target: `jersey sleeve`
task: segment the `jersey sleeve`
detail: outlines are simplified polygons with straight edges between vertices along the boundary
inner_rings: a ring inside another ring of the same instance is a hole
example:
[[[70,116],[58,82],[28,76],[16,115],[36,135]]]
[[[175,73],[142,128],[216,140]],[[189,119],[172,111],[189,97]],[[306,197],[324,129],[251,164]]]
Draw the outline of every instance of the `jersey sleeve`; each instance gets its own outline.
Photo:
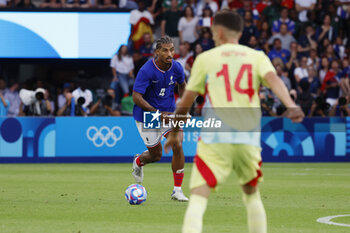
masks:
[[[261,82],[262,82],[263,85],[268,87],[268,86],[264,78],[265,76],[268,72],[272,72],[276,73],[276,71],[270,60],[264,53],[265,52],[260,52],[258,60],[257,72]]]
[[[185,80],[185,75],[184,70],[180,64],[179,65],[177,71],[178,75],[176,83],[177,82],[178,84],[182,84]]]
[[[203,95],[205,92],[206,77],[206,73],[204,69],[205,66],[203,57],[204,56],[200,55],[195,59],[193,66],[191,70],[191,75],[188,83],[186,87],[186,90],[190,90],[191,91],[196,92]]]
[[[150,82],[149,81],[149,76],[145,73],[143,69],[142,69],[138,72],[134,85],[133,90],[141,94],[145,94],[146,90],[148,87]]]

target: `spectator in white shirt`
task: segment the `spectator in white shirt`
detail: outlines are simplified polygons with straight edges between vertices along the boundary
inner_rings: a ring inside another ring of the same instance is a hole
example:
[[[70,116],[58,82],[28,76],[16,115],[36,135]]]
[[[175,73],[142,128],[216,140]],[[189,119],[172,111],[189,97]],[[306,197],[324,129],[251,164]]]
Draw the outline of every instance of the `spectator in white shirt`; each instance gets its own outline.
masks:
[[[116,89],[118,82],[123,92],[124,96],[129,96],[129,86],[133,84],[134,72],[133,74],[134,66],[133,60],[131,56],[129,56],[127,46],[123,45],[119,48],[117,54],[115,54],[111,60],[110,65],[112,71],[113,77],[111,88]]]
[[[188,6],[184,9],[184,16],[180,18],[178,26],[179,35],[181,43],[186,41],[190,43],[194,43],[198,37],[198,35],[196,31],[196,26],[198,22],[198,18],[194,16],[194,13],[192,7]]]
[[[307,57],[303,57],[301,58],[300,67],[298,67],[294,70],[294,74],[296,82],[299,83],[299,81],[303,78],[308,77],[308,70],[307,63],[308,59]]]
[[[152,34],[152,25],[154,25],[154,20],[152,14],[146,9],[146,5],[145,1],[139,0],[137,1],[138,7],[138,9],[132,10],[130,13],[129,23],[131,24],[131,28],[130,37],[128,43],[128,49],[131,53],[131,51],[139,50],[139,48],[142,42],[142,38],[144,34],[148,32]]]
[[[317,0],[296,0],[295,2],[296,6],[295,7],[297,11],[299,14],[299,20],[303,23],[308,21],[309,20],[307,15],[308,11],[311,11],[315,9],[316,1]]]
[[[154,21],[152,16],[150,12],[148,10],[147,12],[146,6],[144,2],[139,0],[138,3],[138,9],[135,9],[130,12],[130,15],[129,22],[132,26],[132,27],[136,24],[137,24],[139,20],[143,17],[147,18],[150,22],[150,24],[154,25]]]

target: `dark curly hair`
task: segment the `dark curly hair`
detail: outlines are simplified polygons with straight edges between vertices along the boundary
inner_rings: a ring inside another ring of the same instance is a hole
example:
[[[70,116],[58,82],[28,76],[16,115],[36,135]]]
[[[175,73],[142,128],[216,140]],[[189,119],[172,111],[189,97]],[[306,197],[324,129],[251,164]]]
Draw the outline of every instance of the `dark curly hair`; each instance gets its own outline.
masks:
[[[164,36],[160,38],[156,41],[156,48],[157,50],[161,48],[163,44],[169,44],[173,43],[173,40],[168,36]]]

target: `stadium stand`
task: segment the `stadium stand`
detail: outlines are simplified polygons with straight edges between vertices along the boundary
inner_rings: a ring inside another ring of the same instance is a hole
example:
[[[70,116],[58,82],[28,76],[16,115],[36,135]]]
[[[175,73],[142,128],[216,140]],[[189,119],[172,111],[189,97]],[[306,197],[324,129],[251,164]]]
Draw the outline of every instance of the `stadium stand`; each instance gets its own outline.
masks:
[[[100,106],[110,87],[114,90],[113,108],[116,112],[110,115],[122,113],[121,106],[124,97],[129,99],[129,90],[137,71],[117,66],[125,60],[132,63],[127,65],[135,69],[151,58],[154,51],[150,43],[166,33],[174,39],[177,53],[176,58],[181,61],[186,71],[186,77],[190,77],[191,67],[198,54],[215,46],[210,29],[212,16],[216,11],[228,8],[239,12],[245,20],[244,30],[240,43],[265,52],[272,61],[291,94],[308,116],[348,116],[350,95],[350,2],[346,0],[295,0],[269,0],[265,1],[249,0],[147,0],[143,1],[121,0],[84,1],[36,0],[5,0],[0,2],[1,9],[36,8],[79,8],[99,9],[130,11],[131,36],[123,47],[127,48],[130,55],[124,58],[115,55],[111,61],[112,75],[106,66],[104,73],[108,72],[110,77],[101,79],[98,88],[89,78],[94,71],[75,68],[80,71],[67,75],[67,79],[43,78],[34,77],[22,82],[13,81],[15,76],[11,70],[11,65],[1,64],[0,73],[4,87],[0,93],[1,114],[10,116],[25,115],[96,115],[96,109],[90,114],[91,106]],[[24,89],[34,91],[44,87],[43,103],[39,114],[34,106],[31,113],[24,103],[19,104],[19,90]],[[90,89],[93,96],[90,105],[83,104],[86,109],[82,112],[73,113],[73,106],[65,104],[75,97],[71,93],[82,84]],[[261,99],[263,103],[263,115],[279,115],[283,113],[283,105],[267,90],[262,90]],[[9,109],[3,111],[6,100],[9,104]],[[121,79],[115,78],[118,73],[126,77]]]

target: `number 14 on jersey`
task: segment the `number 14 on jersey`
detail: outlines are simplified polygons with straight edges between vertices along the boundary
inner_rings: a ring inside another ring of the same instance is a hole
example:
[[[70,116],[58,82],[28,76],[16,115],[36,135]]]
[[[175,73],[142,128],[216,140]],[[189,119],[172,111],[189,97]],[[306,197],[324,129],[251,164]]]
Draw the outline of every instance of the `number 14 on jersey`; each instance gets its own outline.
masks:
[[[241,94],[245,94],[249,96],[250,103],[255,92],[253,88],[252,64],[243,64],[240,69],[234,83],[234,90]],[[221,71],[217,72],[216,75],[218,77],[223,76],[224,78],[225,87],[227,99],[228,103],[233,101],[232,96],[232,91],[230,83],[230,75],[229,71],[228,64],[223,64],[222,67]],[[248,88],[244,89],[241,88],[240,84],[244,75],[247,71],[248,81]]]

